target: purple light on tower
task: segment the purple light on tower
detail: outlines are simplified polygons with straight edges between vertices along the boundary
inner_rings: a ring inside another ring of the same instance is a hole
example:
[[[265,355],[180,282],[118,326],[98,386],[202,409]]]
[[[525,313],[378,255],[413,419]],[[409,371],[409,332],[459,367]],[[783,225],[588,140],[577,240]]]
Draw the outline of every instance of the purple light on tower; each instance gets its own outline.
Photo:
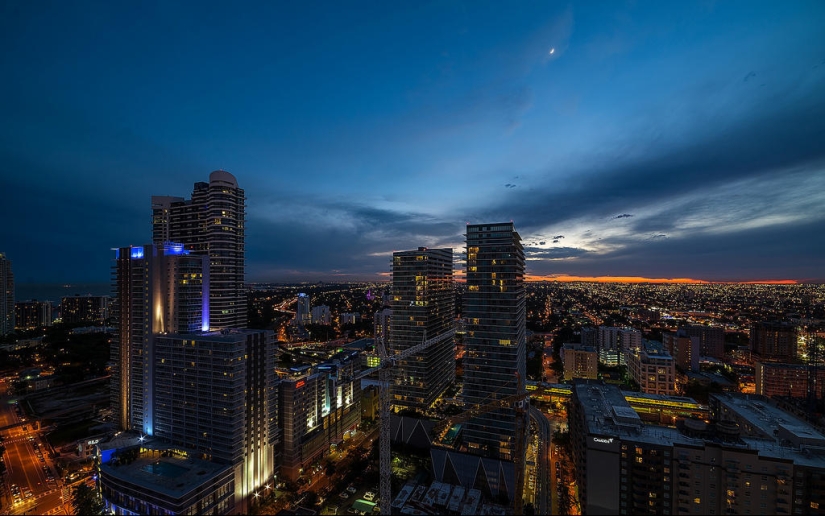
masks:
[[[202,295],[202,331],[207,332],[209,329],[209,295]]]

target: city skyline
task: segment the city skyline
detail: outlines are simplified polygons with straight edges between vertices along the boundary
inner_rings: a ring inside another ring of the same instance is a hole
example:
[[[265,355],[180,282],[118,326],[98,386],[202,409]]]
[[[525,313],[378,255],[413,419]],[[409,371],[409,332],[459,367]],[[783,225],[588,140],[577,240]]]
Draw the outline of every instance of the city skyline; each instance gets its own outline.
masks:
[[[16,283],[107,283],[113,247],[151,243],[151,195],[185,195],[189,186],[217,168],[232,173],[247,192],[247,282],[388,280],[392,252],[419,247],[462,249],[466,224],[494,220],[513,220],[524,240],[527,281],[540,280],[823,281],[825,242],[816,237],[825,225],[825,102],[824,5],[817,1],[787,4],[740,2],[663,6],[655,4],[524,4],[513,10],[494,3],[357,4],[317,6],[253,3],[240,10],[220,3],[128,6],[99,3],[36,5],[9,1],[0,8],[0,27],[10,49],[0,61],[11,73],[0,89],[4,97],[0,184],[3,193],[0,249],[13,264]]]

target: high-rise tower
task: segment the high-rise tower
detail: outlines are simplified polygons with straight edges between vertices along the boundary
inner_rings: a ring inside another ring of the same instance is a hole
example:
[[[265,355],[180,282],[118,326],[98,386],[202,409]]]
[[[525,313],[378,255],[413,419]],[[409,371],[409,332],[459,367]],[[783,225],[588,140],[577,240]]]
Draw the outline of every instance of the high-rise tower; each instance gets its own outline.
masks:
[[[468,408],[498,399],[525,392],[526,357],[525,294],[524,278],[525,262],[521,240],[512,223],[467,225],[466,237],[466,274],[467,292],[464,299],[462,315],[467,321],[465,344],[463,400]],[[475,417],[466,424],[463,438],[470,451],[489,457],[506,460],[515,460],[515,452],[525,447],[517,447],[517,411],[513,408],[504,408]],[[521,421],[523,429],[526,421]]]
[[[425,339],[444,334],[453,326],[455,314],[455,305],[453,283],[453,249],[429,249],[421,246],[416,251],[393,252],[392,273],[392,311],[388,343],[390,354],[401,352],[420,343]],[[391,401],[396,407],[426,410],[455,378],[455,346],[453,338],[449,337],[419,353],[399,362],[393,372],[396,376],[391,393]]]
[[[163,196],[152,196],[153,226],[153,244],[160,245],[166,242],[181,242],[191,254],[209,256],[210,283],[209,287],[210,297],[209,301],[210,311],[209,322],[211,329],[242,328],[247,327],[247,304],[244,284],[245,262],[245,191],[239,187],[236,178],[228,172],[220,170],[210,173],[209,183],[201,182],[195,183],[191,199]]]
[[[11,261],[7,259],[4,253],[0,253],[0,335],[5,335],[14,331],[15,325],[15,296],[14,285]]]
[[[209,270],[206,257],[191,255],[180,245],[168,244],[164,246],[146,245],[116,249],[116,262],[113,273],[115,299],[112,310],[116,321],[116,335],[111,351],[111,358],[114,365],[112,388],[112,406],[120,428],[138,430],[148,435],[153,435],[153,377],[155,364],[153,340],[158,333],[175,333],[188,334],[208,328]]]

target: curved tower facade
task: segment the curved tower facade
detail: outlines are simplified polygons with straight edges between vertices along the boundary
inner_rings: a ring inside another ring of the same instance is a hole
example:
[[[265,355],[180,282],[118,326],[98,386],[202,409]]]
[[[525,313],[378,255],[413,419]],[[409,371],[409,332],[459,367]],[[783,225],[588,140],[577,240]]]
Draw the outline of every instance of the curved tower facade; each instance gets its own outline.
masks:
[[[208,183],[202,182],[195,183],[191,199],[163,196],[152,196],[153,226],[153,244],[160,245],[167,242],[182,242],[190,254],[209,256],[209,329],[245,328],[247,324],[247,309],[245,287],[245,195],[232,174],[222,170],[211,172]]]

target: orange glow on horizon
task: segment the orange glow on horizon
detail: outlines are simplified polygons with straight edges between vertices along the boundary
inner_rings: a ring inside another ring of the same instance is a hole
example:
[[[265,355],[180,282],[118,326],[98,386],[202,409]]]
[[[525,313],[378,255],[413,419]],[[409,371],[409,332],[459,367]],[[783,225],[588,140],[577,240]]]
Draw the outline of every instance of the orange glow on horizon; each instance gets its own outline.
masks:
[[[608,283],[645,283],[668,284],[700,284],[723,283],[764,284],[786,285],[797,284],[799,281],[786,279],[778,280],[756,280],[736,282],[711,281],[687,278],[651,278],[632,276],[579,276],[563,274],[540,275],[526,274],[525,281],[530,282],[552,281],[567,282],[585,282]]]

